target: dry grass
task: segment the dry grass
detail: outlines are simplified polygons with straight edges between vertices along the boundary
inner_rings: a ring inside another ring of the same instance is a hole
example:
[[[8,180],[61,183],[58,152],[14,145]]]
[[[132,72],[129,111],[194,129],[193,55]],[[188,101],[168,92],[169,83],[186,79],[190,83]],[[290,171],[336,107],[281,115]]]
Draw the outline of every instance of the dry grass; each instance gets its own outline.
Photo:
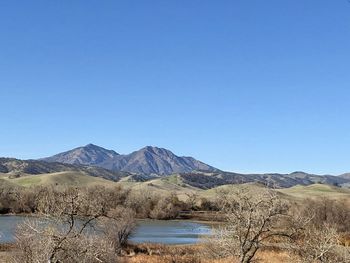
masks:
[[[258,253],[258,260],[260,260],[260,262],[267,263],[272,263],[291,262],[289,263],[295,262],[294,260],[290,258],[289,254],[287,252],[277,251],[260,251],[262,252]]]
[[[309,198],[317,198],[324,197],[332,199],[339,199],[350,198],[350,190],[348,189],[341,188],[328,185],[320,184],[312,184],[314,185],[304,186],[299,186],[301,185],[295,186],[290,188],[280,189],[278,191],[292,198],[299,200],[301,200]]]
[[[16,244],[0,244],[0,263],[6,263],[10,262],[12,256],[16,253],[17,249],[15,245]]]
[[[215,259],[211,259],[206,253],[206,249],[205,245],[191,245],[175,246],[171,246],[152,244],[141,244],[129,248],[129,254],[131,255],[127,261],[129,263],[233,263],[238,262],[236,258]],[[258,256],[259,262],[264,263],[268,263],[293,262],[289,257],[288,253],[282,251],[274,250],[266,250],[264,251],[259,251]],[[137,255],[132,255],[134,251]]]
[[[91,186],[95,185],[110,186],[116,185],[117,183],[101,178],[89,176],[83,172],[59,172],[55,173],[25,176],[18,178],[12,179],[6,178],[7,182],[14,184],[12,185],[17,185],[27,187],[42,185],[56,185],[79,186]]]
[[[192,245],[177,245],[143,244],[139,244],[135,245],[130,245],[125,251],[122,262],[129,263],[234,263],[238,262],[236,258],[214,259],[209,258],[206,254],[206,246],[202,244]],[[258,252],[258,262],[263,263],[278,263],[282,262],[287,263],[292,263],[296,261],[289,257],[288,253],[275,249],[266,249]],[[10,262],[10,256],[16,253],[16,247],[12,244],[0,246],[0,263],[6,263]]]
[[[233,258],[217,259],[209,259],[204,256],[198,255],[193,255],[179,256],[175,257],[167,255],[160,256],[158,255],[154,255],[150,256],[150,255],[139,254],[134,257],[130,258],[127,262],[134,263],[235,263],[239,261]],[[289,263],[295,262],[291,259],[290,259],[288,254],[284,252],[261,252],[258,256],[259,262],[264,263],[278,263],[282,262]]]

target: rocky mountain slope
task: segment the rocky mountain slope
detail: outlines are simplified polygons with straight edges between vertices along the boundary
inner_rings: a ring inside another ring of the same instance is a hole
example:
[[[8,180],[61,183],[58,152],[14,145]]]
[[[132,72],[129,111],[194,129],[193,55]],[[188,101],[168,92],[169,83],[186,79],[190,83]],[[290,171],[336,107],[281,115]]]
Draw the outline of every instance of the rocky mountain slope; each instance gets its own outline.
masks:
[[[141,149],[130,154],[125,155],[121,155],[111,150],[107,150],[101,147],[91,144],[78,148],[46,158],[40,159],[49,162],[56,162],[72,164],[78,164],[98,166],[113,171],[121,171],[148,175],[152,174],[163,175],[169,175],[175,173],[184,173],[191,172],[196,170],[209,172],[218,171],[218,169],[197,160],[191,157],[180,157],[168,150],[161,148],[148,146]]]
[[[119,154],[112,150],[108,150],[98,146],[92,144],[88,144],[88,145],[81,147],[76,148],[62,153],[57,154],[51,157],[40,159],[49,162],[56,162],[70,164],[93,165],[100,166],[104,162],[119,156]]]

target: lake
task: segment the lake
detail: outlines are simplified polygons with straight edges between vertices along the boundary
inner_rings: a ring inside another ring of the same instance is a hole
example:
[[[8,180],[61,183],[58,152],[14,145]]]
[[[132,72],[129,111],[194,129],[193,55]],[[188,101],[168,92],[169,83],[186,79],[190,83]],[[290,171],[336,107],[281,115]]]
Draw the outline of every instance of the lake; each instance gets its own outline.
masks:
[[[211,231],[211,227],[207,224],[190,221],[173,220],[169,221],[151,220],[137,220],[137,226],[134,233],[130,239],[131,242],[140,243],[146,242],[151,243],[174,244],[193,244],[199,242],[201,237],[209,235]],[[27,218],[23,216],[0,216],[0,243],[13,242],[16,226],[24,221]]]

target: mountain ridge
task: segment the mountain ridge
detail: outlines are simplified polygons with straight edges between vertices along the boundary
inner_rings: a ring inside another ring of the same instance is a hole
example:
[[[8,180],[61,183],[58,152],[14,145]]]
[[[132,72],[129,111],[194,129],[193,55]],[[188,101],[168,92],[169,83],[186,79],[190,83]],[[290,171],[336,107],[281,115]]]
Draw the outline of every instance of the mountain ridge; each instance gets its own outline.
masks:
[[[100,167],[72,164],[65,164],[56,162],[52,163],[43,161],[33,160],[21,160],[13,158],[0,158],[0,175],[10,179],[13,179],[25,176],[29,178],[36,175],[57,173],[62,172],[72,172],[78,176],[91,176],[98,177],[117,182],[143,182],[158,178],[169,178],[170,182],[172,177],[178,178],[183,184],[202,189],[209,189],[224,185],[251,183],[259,183],[272,188],[288,188],[297,185],[303,185],[322,184],[335,186],[350,187],[350,178],[341,176],[323,175],[317,175],[300,172],[295,172],[288,174],[268,173],[262,174],[244,174],[220,171],[212,172],[205,172],[195,171],[187,173],[179,173],[165,176],[157,175],[143,175],[135,173],[121,172],[115,172]]]
[[[112,150],[108,150],[99,146],[92,144],[85,145],[87,146],[78,147],[68,151],[57,154],[53,156],[40,159],[41,161],[74,164],[91,165],[101,167],[113,171],[118,171],[136,173],[149,175],[153,174],[162,175],[169,175],[175,173],[184,173],[198,170],[212,172],[220,170],[191,157],[178,156],[169,150],[153,146],[147,146],[131,153],[122,155]]]

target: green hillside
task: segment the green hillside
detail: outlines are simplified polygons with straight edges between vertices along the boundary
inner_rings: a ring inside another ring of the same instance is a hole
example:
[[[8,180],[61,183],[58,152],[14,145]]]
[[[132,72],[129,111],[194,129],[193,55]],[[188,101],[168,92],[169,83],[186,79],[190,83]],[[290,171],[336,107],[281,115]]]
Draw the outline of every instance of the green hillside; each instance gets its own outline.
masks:
[[[301,185],[295,186],[290,188],[280,189],[278,191],[287,195],[293,198],[300,199],[325,197],[333,199],[342,198],[350,198],[350,189],[341,188],[323,184],[312,184],[314,185],[304,186],[299,186]]]
[[[247,187],[254,193],[265,187],[261,184],[255,183],[224,185],[207,190],[200,189],[187,184],[185,180],[179,175],[174,175],[155,179],[143,182],[136,182],[125,180],[118,182],[110,181],[102,178],[90,176],[84,172],[78,171],[67,171],[60,172],[26,176],[15,178],[11,178],[5,174],[0,174],[0,187],[9,187],[17,186],[26,187],[42,185],[69,186],[85,187],[89,186],[100,185],[108,187],[120,185],[133,191],[146,191],[162,195],[171,193],[175,193],[180,199],[185,200],[190,193],[195,193],[201,198],[213,199],[219,191],[225,191],[232,189],[243,187]],[[283,199],[298,201],[308,198],[313,198],[326,197],[334,199],[343,198],[350,198],[350,189],[341,188],[323,184],[312,184],[314,185],[304,186],[299,185],[290,188],[276,189]]]
[[[90,176],[82,172],[73,172],[67,171],[69,172],[62,172],[45,174],[26,176],[12,179],[8,178],[4,179],[9,183],[13,184],[26,187],[42,185],[55,185],[76,186],[90,186],[97,185],[112,186],[118,184],[111,181],[96,177]]]

